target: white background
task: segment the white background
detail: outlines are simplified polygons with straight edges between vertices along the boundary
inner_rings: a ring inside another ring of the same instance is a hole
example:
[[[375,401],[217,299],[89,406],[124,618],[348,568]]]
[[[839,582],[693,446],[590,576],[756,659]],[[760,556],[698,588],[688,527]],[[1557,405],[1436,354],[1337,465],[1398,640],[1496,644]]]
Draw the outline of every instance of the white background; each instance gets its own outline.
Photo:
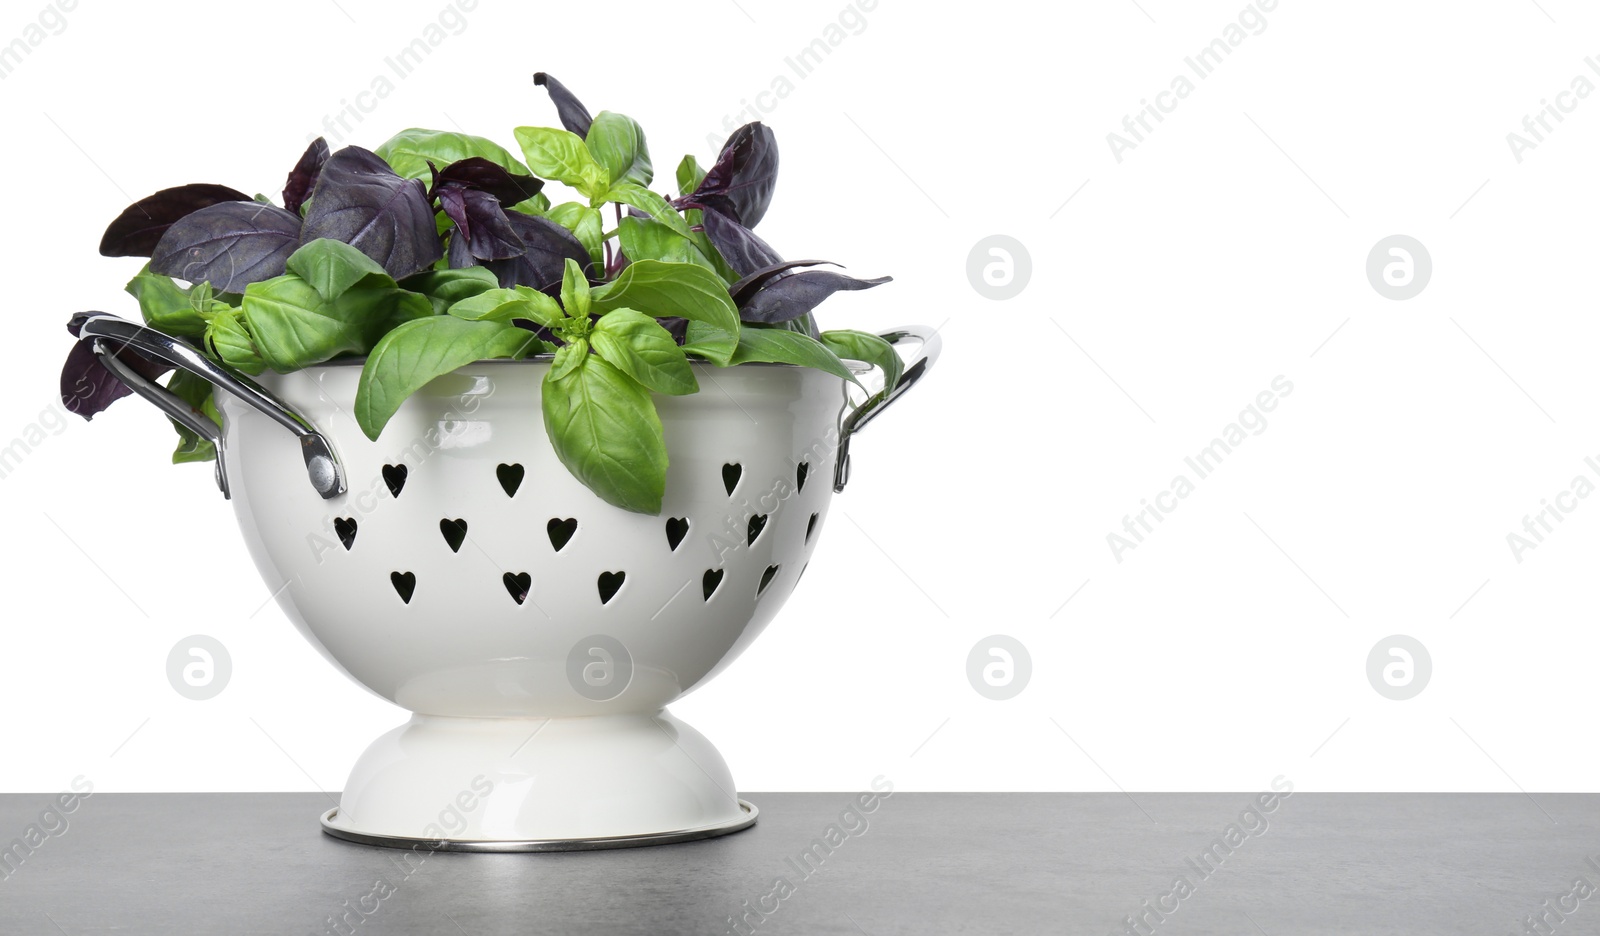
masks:
[[[1145,142],[1116,161],[1105,138],[1239,14],[1240,0],[944,5],[882,0],[815,71],[764,115],[782,143],[783,174],[762,235],[788,256],[824,256],[896,283],[825,304],[824,326],[942,325],[946,354],[931,378],[857,443],[855,471],[802,588],[744,659],[674,710],[719,745],[743,789],[857,789],[882,772],[904,790],[1258,789],[1283,773],[1303,789],[1600,790],[1592,744],[1600,498],[1590,498],[1519,564],[1505,539],[1600,454],[1594,284],[1600,96],[1586,101],[1519,165],[1505,136],[1580,73],[1600,46],[1600,13],[1572,0],[1514,0],[1488,5],[1287,0]],[[82,773],[107,790],[337,790],[359,750],[405,715],[357,688],[319,658],[268,600],[207,467],[168,465],[173,433],[154,410],[134,400],[93,422],[47,423],[45,440],[1,482],[0,791],[55,790]],[[0,445],[25,434],[52,403],[70,313],[90,308],[137,315],[121,288],[140,263],[95,255],[103,226],[131,200],[170,185],[206,180],[274,194],[307,141],[437,17],[444,0],[284,0],[271,4],[84,2],[0,84],[6,144],[6,310]],[[485,1],[342,142],[374,146],[402,127],[462,128],[510,144],[513,126],[556,122],[531,72],[550,70],[594,109],[617,109],[643,122],[664,184],[682,151],[712,159],[706,140],[839,16],[842,0],[573,4]],[[1116,561],[1105,539],[1280,374],[1294,392],[1143,544]],[[232,652],[233,683],[208,703],[179,698],[164,676],[168,649],[188,634],[212,634]],[[1411,301],[1387,301],[1366,280],[1366,255],[1379,239],[1400,232],[1422,240],[1435,262],[1432,283]],[[965,679],[968,650],[994,633],[1013,635],[1032,651],[1032,683],[1011,702],[982,699]],[[1431,650],[1434,677],[1417,699],[1390,702],[1367,684],[1367,652],[1388,634],[1411,634]],[[1016,299],[991,302],[968,284],[967,253],[989,234],[1017,237],[1032,255],[1033,278]],[[0,43],[20,36],[43,2],[5,0]]]

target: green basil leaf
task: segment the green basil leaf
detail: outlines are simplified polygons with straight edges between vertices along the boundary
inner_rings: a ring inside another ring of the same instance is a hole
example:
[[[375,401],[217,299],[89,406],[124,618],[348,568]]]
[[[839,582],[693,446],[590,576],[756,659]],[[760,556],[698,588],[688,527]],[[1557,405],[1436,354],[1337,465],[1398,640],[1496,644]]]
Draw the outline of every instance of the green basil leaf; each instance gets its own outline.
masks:
[[[256,377],[267,369],[267,365],[256,347],[240,310],[230,308],[215,315],[208,324],[203,340],[205,348],[217,359],[235,371]]]
[[[213,305],[195,295],[195,291],[178,286],[170,277],[151,273],[147,266],[127,284],[126,291],[137,300],[145,323],[155,329],[173,336],[195,338],[203,335],[207,327],[207,316],[201,313],[202,308],[209,314]],[[206,287],[204,297],[210,297],[210,286],[203,283]]]
[[[406,323],[385,334],[369,355],[362,370],[354,406],[356,420],[369,439],[375,440],[406,399],[432,380],[478,360],[518,356],[538,340],[530,332],[497,322],[471,322],[451,316],[431,316]]]
[[[467,321],[492,321],[508,325],[526,302],[514,289],[497,287],[457,301],[448,307],[448,314]]]
[[[284,374],[346,354],[365,354],[392,327],[415,318],[433,317],[433,307],[425,296],[404,290],[387,288],[354,288],[332,301],[325,300],[309,282],[292,273],[248,285],[241,310],[261,357],[274,370]]]
[[[642,129],[638,123],[629,117],[609,111],[602,111],[593,118],[585,140],[586,145],[597,162],[607,170],[610,183],[626,180],[647,187],[653,179],[653,168]]]
[[[631,262],[612,282],[593,289],[590,310],[603,313],[618,308],[630,308],[658,318],[681,317],[709,326],[696,353],[720,365],[727,364],[737,345],[740,326],[737,310],[723,280],[713,272],[692,263],[669,263],[653,260]]]
[[[775,323],[775,327],[806,334],[820,339],[820,332],[815,325],[813,313],[808,312],[795,318],[779,323]]]
[[[462,268],[430,271],[414,275],[400,283],[404,288],[425,295],[432,303],[435,314],[445,314],[452,304],[498,287],[498,280],[493,272],[482,265]]]
[[[593,270],[604,270],[604,242],[603,223],[599,210],[577,202],[567,202],[556,206],[547,213],[546,217],[571,231],[589,253]]]
[[[885,396],[897,386],[903,371],[904,361],[894,347],[878,335],[854,330],[834,330],[821,333],[820,340],[830,350],[842,359],[854,360],[873,365],[884,373],[883,389],[876,396]]]
[[[403,323],[417,319],[431,317],[435,314],[428,297],[403,289],[375,289],[370,291],[379,295],[358,301],[371,302],[371,307],[385,315],[370,336],[374,341],[389,330]],[[341,302],[368,290],[355,290],[341,298]]]
[[[746,326],[740,334],[737,348],[729,361],[734,365],[753,362],[782,363],[815,368],[861,386],[853,372],[827,346],[808,335],[777,328]],[[686,345],[684,351],[694,350]]]
[[[523,318],[550,329],[555,329],[561,325],[565,317],[557,300],[538,290],[524,285],[519,285],[514,288],[520,298],[527,302],[526,314],[518,314],[515,318]]]
[[[464,299],[450,306],[447,313],[459,318],[472,321],[492,321],[509,324],[517,319],[524,319],[552,329],[560,325],[564,318],[561,308],[555,299],[529,287],[518,286],[510,289],[495,288]]]
[[[515,130],[515,136],[534,175],[566,184],[591,199],[606,191],[610,184],[609,173],[595,159],[582,139],[569,131],[537,127],[520,127]]]
[[[512,206],[509,210],[515,210],[527,214],[537,216],[543,216],[550,210],[551,203],[547,195],[542,191],[531,198]]]
[[[213,387],[208,381],[185,370],[177,369],[168,380],[166,386],[169,391],[189,405],[197,414],[206,415],[206,404],[211,401]],[[179,423],[171,421],[179,437],[179,442],[173,453],[172,460],[174,464],[211,461],[216,457],[214,445]]]
[[[299,247],[287,260],[287,270],[310,283],[325,300],[335,300],[356,284],[394,288],[396,283],[379,264],[357,248],[343,242],[327,238],[319,238]]]
[[[579,339],[560,347],[555,352],[548,379],[561,379],[583,363],[590,353],[590,349],[586,339]]]
[[[216,457],[215,446],[209,441],[201,438],[186,427],[173,423],[179,435],[179,441],[172,454],[172,464],[200,463],[214,461]]]
[[[601,316],[588,338],[596,353],[649,389],[669,395],[694,394],[699,388],[692,367],[670,333],[653,318],[630,309],[615,309]]]
[[[698,163],[697,159],[692,155],[685,155],[678,165],[676,172],[676,179],[680,196],[687,196],[696,190],[704,179],[706,172]]]
[[[554,367],[544,380],[541,396],[546,432],[560,460],[576,478],[604,501],[630,511],[655,515],[661,510],[668,460],[662,426],[649,390],[603,359],[592,355],[579,358],[580,364],[558,378]]]
[[[349,313],[355,309],[355,303],[326,303],[313,286],[295,274],[285,275],[251,284],[246,289],[242,311],[262,358],[277,372],[286,373],[348,353],[360,353],[367,350],[370,325]]]
[[[619,239],[624,255],[631,261],[650,259],[667,262],[692,263],[716,271],[715,265],[704,254],[691,237],[677,232],[665,225],[650,219],[629,216],[622,218],[619,227]]]
[[[587,318],[591,304],[591,292],[586,275],[575,260],[567,259],[564,266],[563,279],[560,291],[562,305],[568,318],[581,319]]]
[[[690,233],[687,223],[665,198],[658,194],[632,182],[619,182],[612,186],[609,192],[604,195],[604,201],[626,204],[644,211],[657,221],[686,237]]]
[[[441,170],[451,163],[471,157],[481,157],[517,174],[528,174],[528,168],[501,146],[487,139],[463,133],[412,128],[399,132],[374,151],[401,177],[431,181],[430,161]]]

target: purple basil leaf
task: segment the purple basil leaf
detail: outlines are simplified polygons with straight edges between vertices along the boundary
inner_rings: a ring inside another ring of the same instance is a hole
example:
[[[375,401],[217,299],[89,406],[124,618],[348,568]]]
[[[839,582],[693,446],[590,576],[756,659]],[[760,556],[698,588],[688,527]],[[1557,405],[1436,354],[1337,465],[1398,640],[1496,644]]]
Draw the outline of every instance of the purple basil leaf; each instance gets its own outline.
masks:
[[[219,203],[192,213],[171,226],[158,242],[150,260],[150,271],[194,283],[209,281],[216,293],[242,293],[248,284],[284,274],[287,260],[299,244],[301,217],[276,206],[251,201]]]
[[[309,146],[287,178],[283,194],[284,205],[287,210],[298,215],[307,199],[313,191],[319,176],[330,155],[330,151],[325,139],[319,137]]]
[[[450,234],[447,252],[448,262],[450,269],[462,269],[479,265],[477,258],[473,257],[470,251],[467,238],[458,227],[455,231]]]
[[[466,230],[471,224],[466,212],[465,197],[466,188],[456,185],[450,185],[441,187],[436,185],[432,194],[439,202],[440,208],[462,233],[471,234]]]
[[[677,345],[682,346],[687,340],[687,332],[689,319],[680,317],[664,317],[657,319],[657,323],[667,330]]]
[[[525,245],[525,252],[515,258],[489,261],[485,265],[498,277],[501,286],[507,288],[517,285],[525,285],[555,295],[559,290],[567,258],[575,261],[587,271],[592,261],[586,247],[565,227],[545,218],[514,211],[506,214],[512,228]]]
[[[159,241],[171,225],[192,213],[222,202],[250,202],[251,196],[226,186],[211,184],[192,184],[163,190],[138,201],[123,211],[106,229],[99,250],[101,255],[109,257],[131,256],[150,257]]]
[[[349,146],[332,155],[320,175],[302,233],[301,244],[325,237],[352,245],[374,260],[397,281],[427,268],[443,256],[443,246],[438,234],[432,202],[420,180],[400,178],[380,157],[361,147]]]
[[[765,215],[774,191],[779,162],[778,148],[772,131],[758,121],[741,127],[730,136],[716,162],[693,193],[683,200],[721,211],[748,228],[754,228]]]
[[[432,193],[436,197],[444,185],[451,184],[483,191],[493,195],[502,206],[509,207],[536,196],[542,189],[544,182],[530,175],[514,174],[484,157],[471,157],[449,164],[442,170],[434,171]]]
[[[121,398],[133,393],[104,367],[92,349],[92,340],[81,340],[74,344],[64,363],[60,378],[60,395],[66,409],[88,420]],[[172,367],[158,363],[127,349],[117,352],[117,357],[149,380],[157,380]],[[73,317],[67,327],[74,337],[78,336],[82,320],[93,313],[82,313]]]
[[[806,314],[834,293],[843,290],[863,290],[892,281],[891,276],[872,279],[859,279],[829,270],[812,269],[791,273],[778,277],[756,292],[740,308],[741,321],[769,324],[786,322]]]
[[[534,84],[545,87],[557,108],[559,118],[564,128],[580,137],[587,137],[592,121],[592,117],[582,103],[559,81],[545,73],[541,72],[534,75]]]
[[[707,206],[703,212],[702,226],[707,237],[733,270],[743,276],[751,275],[756,271],[782,263],[782,257],[759,237],[743,225],[713,208]]]
[[[514,229],[499,201],[491,193],[448,182],[437,188],[441,206],[456,226],[457,233],[452,236],[452,264],[459,255],[454,242],[459,241],[470,256],[483,260],[511,259],[523,254],[527,247]]]
[[[740,305],[773,278],[792,269],[829,264],[829,261],[813,260],[798,260],[777,263],[752,272],[729,287],[729,291],[736,305]]]
[[[60,377],[60,392],[62,401],[67,410],[81,416],[87,420],[106,409],[114,402],[132,392],[100,364],[88,341],[79,341],[73,345],[63,365]]]

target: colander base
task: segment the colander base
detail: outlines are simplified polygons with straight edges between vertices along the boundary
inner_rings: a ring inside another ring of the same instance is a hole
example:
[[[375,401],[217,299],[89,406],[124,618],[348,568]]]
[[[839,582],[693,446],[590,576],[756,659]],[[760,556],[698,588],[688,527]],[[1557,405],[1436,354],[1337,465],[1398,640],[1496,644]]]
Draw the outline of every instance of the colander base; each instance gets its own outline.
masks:
[[[739,798],[724,759],[703,735],[662,709],[656,712],[556,718],[413,715],[410,721],[378,738],[356,761],[337,808],[322,817],[325,832],[352,841],[424,851],[551,851],[625,847],[709,838],[744,828],[756,821],[756,808]]]
[[[582,851],[626,848],[691,842],[725,835],[743,830],[755,824],[759,811],[752,803],[741,798],[738,802],[743,815],[727,822],[699,828],[656,833],[604,837],[534,840],[436,840],[417,837],[367,834],[340,827],[337,807],[330,809],[321,816],[323,832],[335,838],[366,845],[414,850],[495,853]]]

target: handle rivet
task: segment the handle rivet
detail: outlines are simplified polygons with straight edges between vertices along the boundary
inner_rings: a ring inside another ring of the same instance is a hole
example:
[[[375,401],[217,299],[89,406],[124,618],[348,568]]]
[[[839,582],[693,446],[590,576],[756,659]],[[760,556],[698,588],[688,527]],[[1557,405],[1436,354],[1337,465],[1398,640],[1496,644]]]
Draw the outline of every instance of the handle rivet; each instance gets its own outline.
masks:
[[[313,455],[307,460],[306,465],[310,480],[315,490],[326,498],[337,492],[338,484],[338,473],[331,459],[324,455]]]

